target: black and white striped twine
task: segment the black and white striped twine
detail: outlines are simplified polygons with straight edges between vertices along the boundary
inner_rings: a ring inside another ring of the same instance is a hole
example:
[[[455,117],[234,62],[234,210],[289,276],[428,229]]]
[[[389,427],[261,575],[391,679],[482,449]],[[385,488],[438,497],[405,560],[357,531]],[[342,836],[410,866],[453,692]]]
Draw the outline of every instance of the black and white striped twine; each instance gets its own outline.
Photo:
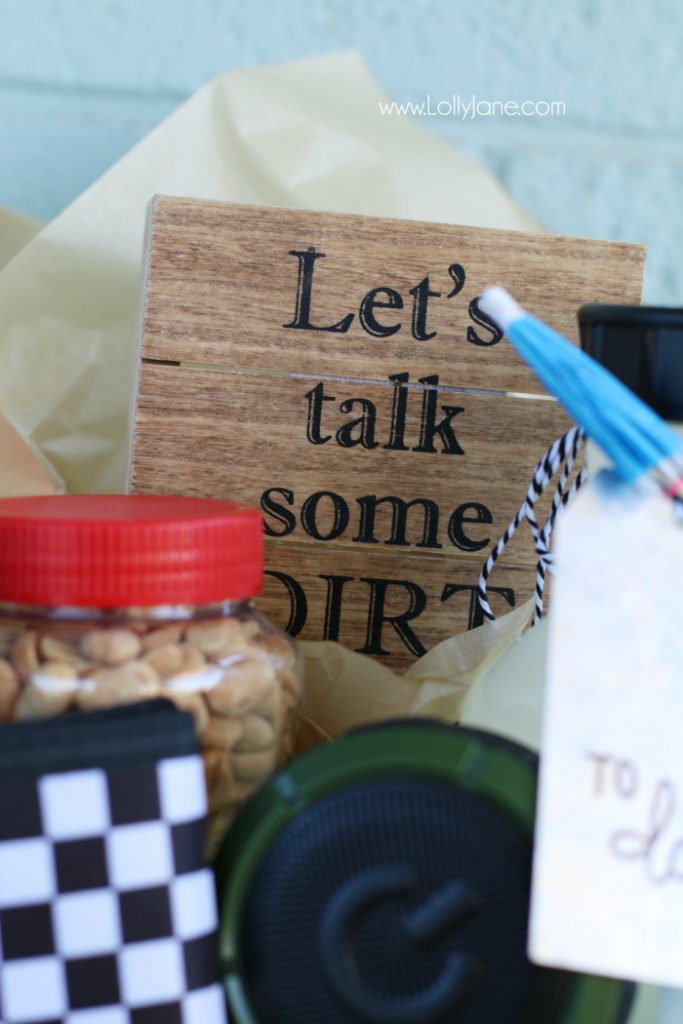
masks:
[[[571,501],[586,479],[586,471],[583,467],[567,490],[567,486],[574,463],[587,438],[582,428],[575,426],[551,445],[536,467],[524,502],[489,555],[480,575],[477,592],[479,603],[485,616],[491,621],[495,618],[488,600],[487,590],[489,577],[498,559],[520,525],[525,521],[529,524],[538,560],[536,574],[534,624],[540,620],[543,612],[543,595],[547,571],[552,571],[553,561],[549,546],[551,534],[559,511]],[[560,467],[562,467],[548,516],[543,526],[539,527],[536,515],[536,503]]]

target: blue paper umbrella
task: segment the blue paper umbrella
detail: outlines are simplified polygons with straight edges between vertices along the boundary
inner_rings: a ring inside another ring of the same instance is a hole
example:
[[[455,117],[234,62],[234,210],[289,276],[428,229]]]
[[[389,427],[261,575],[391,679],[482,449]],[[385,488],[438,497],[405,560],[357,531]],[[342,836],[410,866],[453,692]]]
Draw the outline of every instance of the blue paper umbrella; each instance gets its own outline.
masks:
[[[648,406],[610,372],[558,333],[520,308],[503,288],[496,286],[485,290],[480,300],[480,306],[505,333],[521,356],[527,362],[550,393],[556,396],[570,415],[602,449],[612,462],[615,470],[624,481],[631,482],[644,473],[656,471],[662,482],[670,484],[672,492],[680,493],[683,468],[683,440]]]

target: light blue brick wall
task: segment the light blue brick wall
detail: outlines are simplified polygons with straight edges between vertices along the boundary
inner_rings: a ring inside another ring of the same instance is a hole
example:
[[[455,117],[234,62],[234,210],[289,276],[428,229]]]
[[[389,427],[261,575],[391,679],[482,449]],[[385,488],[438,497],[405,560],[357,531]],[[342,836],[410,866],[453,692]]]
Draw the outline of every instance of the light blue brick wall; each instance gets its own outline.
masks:
[[[386,92],[401,102],[475,95],[482,99],[558,99],[566,103],[565,117],[467,120],[432,116],[425,123],[491,167],[515,197],[554,231],[643,242],[649,246],[646,300],[683,304],[683,54],[683,6],[679,0],[654,0],[626,5],[622,0],[327,0],[0,0],[0,202],[42,217],[51,217],[208,77],[237,66],[276,62],[358,47]]]

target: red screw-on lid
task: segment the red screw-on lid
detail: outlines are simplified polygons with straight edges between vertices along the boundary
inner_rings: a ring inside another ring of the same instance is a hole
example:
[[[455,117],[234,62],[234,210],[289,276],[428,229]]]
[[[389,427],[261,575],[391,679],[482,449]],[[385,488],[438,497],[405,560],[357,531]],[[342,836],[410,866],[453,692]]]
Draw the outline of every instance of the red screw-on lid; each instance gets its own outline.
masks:
[[[254,508],[234,502],[185,497],[136,495],[71,495],[0,499],[0,601],[37,605],[57,605],[115,607],[214,602],[247,599],[260,591],[263,578],[263,539],[261,514]]]

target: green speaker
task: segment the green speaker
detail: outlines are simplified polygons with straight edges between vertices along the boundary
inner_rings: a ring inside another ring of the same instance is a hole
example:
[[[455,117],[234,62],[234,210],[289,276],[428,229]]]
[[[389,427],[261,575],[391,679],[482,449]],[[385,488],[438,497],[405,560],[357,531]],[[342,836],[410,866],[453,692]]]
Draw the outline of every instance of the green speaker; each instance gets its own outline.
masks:
[[[231,1017],[234,1024],[623,1024],[635,994],[632,984],[537,967],[527,960],[526,949],[537,769],[535,754],[493,734],[418,719],[367,728],[313,751],[292,763],[254,796],[239,815],[220,852],[216,868],[221,911],[220,955]]]

